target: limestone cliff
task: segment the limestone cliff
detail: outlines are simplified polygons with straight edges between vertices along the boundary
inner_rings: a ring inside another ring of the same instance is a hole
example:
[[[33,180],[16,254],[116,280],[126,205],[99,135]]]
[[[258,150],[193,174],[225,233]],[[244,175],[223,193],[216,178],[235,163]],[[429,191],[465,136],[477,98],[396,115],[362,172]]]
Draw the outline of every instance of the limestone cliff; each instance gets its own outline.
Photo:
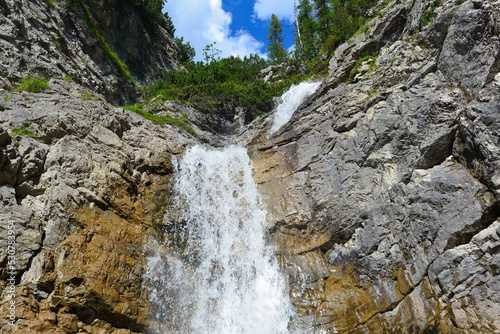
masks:
[[[124,105],[136,98],[135,80],[138,84],[143,84],[159,75],[163,69],[178,69],[178,48],[172,36],[167,33],[168,23],[166,19],[154,29],[148,28],[147,19],[141,17],[130,1],[124,1],[111,6],[108,1],[100,0],[25,0],[21,1],[0,0],[0,51],[2,58],[0,65],[0,88],[10,90],[29,74],[49,78],[63,78],[70,76],[76,82],[103,95],[110,102],[117,105]]]
[[[298,333],[494,333],[500,330],[500,141],[500,3],[489,1],[397,1],[381,1],[371,14],[374,19],[355,37],[339,47],[330,61],[330,70],[319,91],[300,107],[289,122],[269,138],[267,129],[272,117],[262,117],[246,127],[239,119],[240,132],[228,140],[248,145],[263,202],[269,213],[269,239],[277,244],[277,255],[291,283],[291,298],[298,312],[291,329]],[[111,106],[132,99],[136,88],[119,64],[105,52],[87,19],[139,83],[157,75],[162,67],[177,68],[175,43],[164,33],[153,38],[144,29],[136,13],[124,7],[112,11],[97,1],[0,1],[0,86],[0,205],[0,324],[2,333],[112,333],[149,332],[149,303],[143,279],[148,240],[158,234],[169,198],[172,158],[202,139],[219,144],[224,140],[207,132],[206,119],[186,108],[198,136],[169,124],[155,124],[134,113]],[[46,75],[50,87],[39,93],[10,91],[27,75]],[[9,231],[15,231],[15,272],[9,271]],[[183,108],[170,101],[156,111],[175,116],[173,109]],[[8,325],[13,288],[16,326]],[[115,27],[122,21],[128,23],[120,30]],[[71,83],[62,79],[72,75]]]
[[[357,36],[338,48],[330,62],[330,71],[320,90],[295,113],[291,121],[268,139],[264,131],[254,139],[250,146],[256,168],[256,179],[268,205],[271,236],[276,240],[283,265],[288,270],[293,287],[291,295],[298,310],[297,329],[305,333],[495,333],[500,330],[500,252],[500,145],[499,138],[500,116],[500,39],[499,3],[487,1],[446,1],[442,3],[417,0],[382,2],[372,11],[379,14]],[[431,12],[431,23],[423,19]]]
[[[162,218],[168,191],[168,178],[172,171],[171,156],[198,141],[195,136],[170,125],[157,125],[134,113],[114,107],[110,103],[123,104],[135,97],[138,85],[158,75],[162,69],[178,68],[176,44],[163,25],[149,31],[130,2],[124,2],[114,8],[103,5],[104,1],[0,1],[0,228],[0,328],[2,333],[112,333],[140,332],[145,328],[148,316],[147,296],[142,288],[144,245],[154,230],[153,225]],[[31,75],[47,80],[48,88],[39,93],[12,90],[21,80]],[[14,308],[15,326],[10,326],[10,315]],[[7,248],[15,240],[15,250]],[[9,302],[14,295],[14,306]]]

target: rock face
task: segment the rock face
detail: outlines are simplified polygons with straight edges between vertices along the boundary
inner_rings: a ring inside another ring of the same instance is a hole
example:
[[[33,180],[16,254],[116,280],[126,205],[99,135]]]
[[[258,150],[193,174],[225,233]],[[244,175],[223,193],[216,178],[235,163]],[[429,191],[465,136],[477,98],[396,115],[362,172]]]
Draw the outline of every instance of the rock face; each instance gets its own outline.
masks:
[[[289,276],[292,286],[291,295],[298,313],[294,326],[299,333],[493,333],[500,331],[500,277],[497,269],[500,249],[499,160],[500,84],[497,74],[500,68],[499,4],[487,1],[465,2],[448,1],[434,9],[432,23],[426,26],[421,22],[423,12],[432,6],[431,1],[392,2],[381,9],[379,17],[369,23],[367,31],[338,48],[330,63],[330,72],[321,89],[294,114],[291,121],[269,138],[264,131],[255,137],[249,147],[255,164],[257,181],[269,211],[270,235],[277,243],[279,257]]]
[[[146,327],[147,311],[147,297],[142,286],[142,277],[145,246],[154,226],[163,216],[169,187],[168,179],[172,171],[171,157],[197,142],[197,138],[169,125],[155,125],[136,114],[111,106],[98,94],[91,100],[82,100],[85,90],[78,85],[61,80],[51,80],[50,89],[38,94],[24,92],[11,94],[3,103],[5,110],[0,113],[0,141],[2,183],[1,187],[0,264],[0,281],[4,295],[9,287],[8,254],[7,249],[9,230],[14,230],[17,245],[15,253],[16,303],[17,327],[8,327],[8,305],[4,297],[0,307],[1,321],[6,333],[69,333],[85,330],[90,333],[125,333],[142,331]],[[16,129],[27,129],[16,134]]]
[[[46,1],[28,1],[0,0],[0,51],[2,58],[0,65],[0,88],[10,90],[28,75],[60,79],[71,76],[74,81],[103,95],[110,102],[116,105],[126,105],[135,98],[136,91],[132,77],[140,84],[157,77],[163,69],[177,69],[179,65],[176,59],[179,51],[175,42],[165,29],[169,24],[165,21],[153,31],[146,29],[142,19],[129,2],[125,1],[114,8],[102,0]],[[103,42],[116,54],[121,64],[103,46]]]
[[[136,88],[99,44],[86,19],[85,3],[96,28],[139,83],[158,75],[160,67],[176,68],[176,46],[164,32],[153,38],[140,23],[140,18],[126,6],[113,12],[98,1],[0,1],[0,86],[9,90],[29,74],[50,76],[50,88],[39,93],[1,91],[0,107],[0,325],[2,333],[147,333],[149,305],[143,278],[149,238],[157,233],[168,203],[174,157],[201,140],[220,146],[228,141],[247,144],[255,167],[255,178],[268,211],[269,239],[277,244],[276,254],[291,284],[291,298],[297,311],[291,330],[297,333],[497,333],[500,329],[500,127],[500,4],[489,1],[447,1],[440,4],[426,0],[379,2],[365,31],[338,48],[330,62],[330,72],[318,92],[302,105],[289,122],[268,139],[266,127],[271,119],[260,118],[245,128],[242,118],[219,125],[238,134],[228,140],[208,132],[217,122],[189,108],[183,110],[194,122],[198,136],[170,125],[156,125],[138,115],[111,105],[129,101]],[[170,101],[155,112],[174,115],[170,110],[183,109]],[[127,16],[126,33],[114,29]],[[430,24],[421,19],[425,10],[433,16]],[[9,314],[15,308],[16,324],[10,325]],[[72,83],[61,79],[67,75],[74,77]],[[14,238],[17,247],[8,248]]]

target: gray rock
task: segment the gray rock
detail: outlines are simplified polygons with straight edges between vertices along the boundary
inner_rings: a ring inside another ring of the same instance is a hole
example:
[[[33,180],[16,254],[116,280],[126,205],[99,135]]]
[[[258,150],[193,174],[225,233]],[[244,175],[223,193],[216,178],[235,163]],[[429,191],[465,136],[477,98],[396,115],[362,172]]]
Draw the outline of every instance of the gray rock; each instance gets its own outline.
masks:
[[[74,81],[88,88],[103,94],[107,100],[119,105],[127,104],[136,97],[136,88],[118,64],[101,48],[86,22],[85,12],[78,2],[30,2],[26,4],[11,0],[6,0],[0,8],[0,51],[2,55],[0,66],[0,88],[11,89],[29,75],[60,79],[71,76]],[[178,69],[179,65],[177,59],[179,51],[174,39],[166,32],[167,22],[163,22],[155,31],[151,28],[146,28],[148,21],[144,24],[140,16],[132,5],[127,4],[114,8],[101,1],[90,0],[86,4],[94,22],[95,27],[111,49],[127,67],[131,74],[138,83],[144,84],[158,77],[163,69]]]
[[[500,40],[496,33],[497,29],[492,11],[474,8],[472,2],[465,2],[458,10],[453,17],[453,21],[446,36],[439,58],[438,67],[447,77],[454,86],[461,86],[466,90],[469,95],[476,97],[483,86],[489,83],[497,73],[500,65],[499,61],[500,57]]]
[[[367,24],[371,30],[338,47],[330,62],[330,72],[321,89],[295,112],[290,121],[268,139],[259,133],[249,143],[259,190],[267,207],[271,233],[276,241],[280,260],[291,270],[292,300],[297,309],[296,332],[318,331],[346,333],[405,332],[492,333],[499,330],[498,258],[499,173],[500,95],[495,77],[498,72],[498,4],[489,2],[479,4],[450,2],[437,6],[434,19],[428,26],[421,26],[421,16],[432,2],[417,0],[396,5],[381,12],[382,17]],[[373,68],[366,62],[356,74],[350,71],[365,54],[376,55]]]
[[[23,136],[19,143],[18,149],[20,155],[22,159],[22,163],[18,175],[17,180],[17,184],[21,184],[29,178],[33,176],[40,171],[43,167],[48,150],[47,145],[41,143],[32,138],[27,136]]]

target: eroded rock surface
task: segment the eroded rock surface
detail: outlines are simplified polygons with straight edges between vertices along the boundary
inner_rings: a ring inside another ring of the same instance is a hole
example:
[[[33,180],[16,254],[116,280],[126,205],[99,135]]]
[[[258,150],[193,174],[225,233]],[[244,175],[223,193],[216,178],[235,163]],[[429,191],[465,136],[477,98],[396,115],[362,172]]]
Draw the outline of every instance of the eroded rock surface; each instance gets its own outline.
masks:
[[[92,100],[80,99],[86,90],[75,84],[60,80],[51,80],[51,88],[43,93],[11,93],[3,103],[5,110],[0,113],[0,147],[2,154],[0,195],[2,200],[0,242],[1,246],[0,261],[1,265],[0,278],[3,295],[0,308],[2,333],[74,333],[84,330],[89,333],[125,333],[142,331],[147,327],[148,303],[142,277],[147,240],[154,232],[154,227],[163,217],[168,199],[169,177],[173,171],[171,158],[199,140],[191,134],[169,125],[156,125],[136,114],[110,105],[100,96],[95,93]],[[11,275],[8,271],[7,245],[10,228],[16,232],[16,262],[15,281],[17,327],[7,325],[9,300],[6,295]]]
[[[258,184],[269,213],[270,235],[277,243],[277,253],[291,280],[293,301],[298,311],[295,327],[298,333],[495,333],[500,330],[498,318],[500,296],[497,263],[499,249],[498,218],[500,214],[498,184],[500,93],[497,75],[500,63],[498,3],[486,1],[464,3],[448,1],[437,7],[431,25],[423,26],[419,18],[432,2],[418,1],[379,4],[382,16],[369,23],[365,32],[338,48],[330,63],[330,73],[317,93],[296,112],[290,122],[269,138],[264,130],[250,143]]]
[[[299,333],[491,333],[500,332],[500,204],[500,80],[499,3],[491,1],[446,1],[440,4],[425,0],[382,2],[374,8],[367,29],[337,49],[330,62],[330,73],[317,93],[304,103],[285,126],[268,138],[270,119],[260,118],[245,128],[243,119],[220,121],[184,108],[201,139],[216,146],[231,142],[248,144],[262,198],[269,215],[269,239],[277,244],[276,254],[291,284],[291,298],[298,312],[291,329]],[[134,86],[98,46],[84,19],[81,2],[19,1],[0,0],[0,48],[5,56],[0,63],[0,84],[8,90],[29,74],[48,74],[51,88],[40,93],[2,91],[0,102],[0,257],[0,324],[3,333],[113,333],[148,332],[148,292],[142,285],[148,238],[154,233],[165,212],[173,169],[172,158],[201,140],[197,136],[167,124],[162,127],[106,102],[120,103],[133,96]],[[158,54],[140,46],[151,38],[122,40],[116,36],[117,19],[103,11],[95,14],[96,25],[140,83],[156,75],[161,67],[175,68],[175,46],[163,40],[169,48]],[[15,327],[8,325],[10,274],[7,267],[10,229],[16,231],[15,307],[18,321]],[[231,130],[235,136],[229,139],[209,133],[212,126]],[[169,115],[179,106],[170,101],[153,112]],[[424,26],[420,17],[432,6],[436,6],[431,24]],[[73,82],[57,79],[71,74]],[[128,52],[131,45],[144,52]],[[127,24],[139,23],[136,15]]]
[[[0,88],[11,90],[23,79],[29,75],[41,77],[61,79],[70,76],[76,82],[105,96],[106,100],[118,105],[129,104],[136,96],[136,88],[132,76],[140,85],[158,77],[162,70],[178,69],[179,65],[177,59],[179,51],[174,39],[167,32],[168,24],[166,20],[154,30],[147,29],[141,18],[130,2],[121,2],[119,6],[110,6],[108,2],[96,0],[52,1],[0,0],[0,51],[2,58],[0,65]],[[99,38],[116,54],[122,65],[118,64],[100,44]],[[123,70],[124,65],[132,77],[128,77]]]

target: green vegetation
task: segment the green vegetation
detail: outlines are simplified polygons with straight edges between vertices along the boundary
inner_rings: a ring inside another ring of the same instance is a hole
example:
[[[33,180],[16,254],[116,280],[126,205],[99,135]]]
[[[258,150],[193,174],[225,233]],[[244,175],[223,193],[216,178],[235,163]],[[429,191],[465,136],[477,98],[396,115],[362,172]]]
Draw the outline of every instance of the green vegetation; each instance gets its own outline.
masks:
[[[184,42],[183,37],[179,38],[175,38],[176,43],[181,53],[180,60],[181,64],[186,64],[193,61],[194,58],[196,54],[195,49],[191,46],[189,42],[185,43]]]
[[[378,2],[374,0],[300,0],[296,10],[295,51],[294,57],[307,65],[308,71],[316,72],[327,67],[327,63],[331,55],[338,46],[345,42],[352,43],[351,37],[364,32],[369,32],[368,26],[363,24],[369,22],[370,18],[366,19],[366,12]]]
[[[367,72],[369,73],[373,71],[377,66],[375,62],[378,56],[376,55],[368,55],[358,60],[353,68],[350,73],[348,78],[347,83],[351,83],[354,79],[355,76],[358,71],[360,66],[366,61],[369,61],[370,70]]]
[[[83,95],[79,96],[80,99],[85,100],[93,100],[94,98],[89,92],[85,92]]]
[[[370,33],[370,30],[367,25],[365,25],[360,28],[354,33],[354,37],[357,37],[359,34],[364,33]]]
[[[73,81],[72,80],[72,76],[71,75],[67,75],[63,80],[69,82]]]
[[[430,4],[430,5],[424,12],[422,16],[420,21],[422,26],[426,26],[431,24],[435,16],[436,16],[435,11],[436,8],[441,5],[441,0],[437,0]]]
[[[272,14],[270,22],[270,25],[268,29],[269,33],[268,37],[266,39],[270,41],[266,49],[270,52],[268,56],[271,62],[280,63],[287,59],[287,53],[284,47],[282,33],[282,23],[276,15]]]
[[[123,6],[124,2],[134,7],[140,16],[143,24],[149,29],[156,30],[158,25],[163,23],[164,18],[162,12],[163,5],[167,1],[163,0],[105,0],[103,1],[114,7]]]
[[[60,53],[63,53],[61,47],[60,43],[57,37],[54,33],[51,33],[52,39],[53,44],[54,44]]]
[[[17,142],[19,139],[18,135],[25,135],[30,137],[38,141],[41,141],[41,139],[35,135],[32,131],[28,130],[27,127],[18,127],[20,128],[15,128],[11,130],[11,135],[14,141]]]
[[[77,53],[77,57],[87,66],[89,66],[88,62],[81,56],[78,54]]]
[[[161,125],[168,124],[174,125],[179,127],[191,133],[196,136],[197,135],[193,128],[189,124],[188,117],[184,115],[178,118],[166,115],[155,115],[143,110],[141,104],[134,104],[136,105],[122,106],[122,108],[136,113],[151,121],[155,124]]]
[[[167,21],[167,25],[166,29],[169,34],[173,37],[175,33],[175,29],[176,30],[173,24],[173,22],[171,18],[168,14],[169,13],[165,12],[164,17],[165,17]]]
[[[47,81],[43,79],[31,76],[28,76],[28,77],[22,80],[21,83],[13,90],[18,92],[21,91],[27,91],[35,93],[38,93],[44,90],[49,88],[49,85]]]
[[[149,98],[156,97],[162,99],[167,99],[190,103],[200,110],[209,113],[216,112],[223,115],[229,119],[233,118],[236,107],[241,106],[247,108],[247,121],[251,121],[255,116],[272,109],[272,97],[279,95],[292,84],[299,82],[305,78],[299,75],[291,76],[284,76],[281,81],[267,83],[260,79],[260,71],[269,65],[267,61],[257,55],[251,55],[242,59],[234,56],[222,59],[219,57],[220,51],[214,48],[214,43],[206,47],[204,51],[205,62],[190,62],[185,64],[187,71],[169,72],[164,72],[163,76],[144,88],[144,94]]]
[[[300,0],[298,7],[298,15],[296,21],[297,25],[295,42],[296,46],[296,56],[304,60],[308,60],[318,56],[316,31],[317,25],[314,16],[313,7],[309,0]]]

